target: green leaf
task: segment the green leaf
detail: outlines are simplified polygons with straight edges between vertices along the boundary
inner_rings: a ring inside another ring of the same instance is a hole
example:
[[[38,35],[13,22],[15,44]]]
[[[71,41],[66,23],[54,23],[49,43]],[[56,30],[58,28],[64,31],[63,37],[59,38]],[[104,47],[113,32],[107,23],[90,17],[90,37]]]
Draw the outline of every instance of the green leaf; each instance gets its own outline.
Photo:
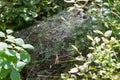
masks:
[[[26,49],[34,49],[34,47],[32,45],[28,44],[23,44],[22,47]]]
[[[5,35],[1,30],[0,33],[0,37],[5,37]]]
[[[31,13],[34,18],[38,16],[39,15],[35,12],[31,12]]]
[[[20,73],[18,71],[14,70],[13,69],[10,75],[11,80],[21,80]]]
[[[8,30],[7,28],[6,33],[9,34],[13,33],[13,30],[9,29]]]
[[[0,79],[4,79],[8,74],[10,71],[11,70],[7,69],[1,68],[0,71]]]
[[[16,64],[16,66],[17,70],[21,70],[27,63],[20,61]]]
[[[18,53],[16,53],[16,56],[19,61],[20,59],[20,54]]]
[[[7,48],[7,44],[3,42],[0,42],[0,52],[6,49]]]
[[[20,59],[25,62],[30,62],[30,58],[31,60],[29,53],[28,55],[27,51],[21,50],[20,53]]]
[[[7,69],[11,68],[11,63],[7,61],[4,61],[3,64],[5,69]]]
[[[16,55],[16,51],[7,49],[6,48],[5,53],[9,56],[15,56]]]
[[[15,38],[15,43],[20,46],[21,46],[25,43],[24,42],[21,38],[17,38],[16,40]]]
[[[17,64],[16,63],[18,62],[18,58],[15,56],[6,56],[8,62],[13,63]]]

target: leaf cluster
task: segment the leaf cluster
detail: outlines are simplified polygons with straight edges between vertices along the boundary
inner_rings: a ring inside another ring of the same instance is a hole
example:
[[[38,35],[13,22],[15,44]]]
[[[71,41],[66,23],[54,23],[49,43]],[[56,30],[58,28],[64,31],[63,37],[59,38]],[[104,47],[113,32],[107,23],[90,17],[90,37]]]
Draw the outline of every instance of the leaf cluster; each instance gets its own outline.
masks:
[[[58,2],[53,0],[0,0],[0,24],[3,25],[3,24],[5,25],[5,29],[3,29],[3,26],[0,26],[0,30],[1,29],[5,30],[7,28],[8,30],[8,27],[12,29],[16,29],[18,30],[25,27],[30,25],[37,20],[41,20],[44,17],[52,15],[58,11],[58,9],[57,11],[58,7],[62,6],[61,5],[59,2],[62,2],[63,4],[63,1],[60,1]]]
[[[14,32],[13,31],[9,29],[8,30],[7,28],[6,33],[2,33],[4,32],[0,31],[0,79],[10,78],[12,80],[21,80],[20,73],[19,73],[25,65],[29,62],[30,62],[30,57],[29,53],[24,49],[34,49],[34,47],[33,46],[29,44],[25,44],[24,41],[20,38],[16,38],[10,34]]]
[[[119,39],[120,37],[119,33],[120,27],[119,25],[120,21],[120,5],[119,7],[120,1],[118,0],[94,0],[96,1],[91,1],[90,5],[88,8],[88,12],[90,15],[92,19],[92,20],[96,22],[98,27],[101,25],[100,23],[102,23],[102,26],[103,26],[107,29],[104,30],[104,27],[102,31],[96,30],[92,31],[96,34],[100,34],[99,35],[93,38],[93,36],[86,35],[92,42],[91,41],[92,46],[88,48],[92,51],[88,53],[87,56],[85,56],[81,55],[75,58],[75,59],[80,61],[81,64],[75,64],[75,67],[70,70],[68,74],[65,75],[65,74],[61,76],[63,79],[64,80],[72,79],[75,80],[80,80],[78,79],[87,80],[119,80],[120,78],[119,72],[120,66],[119,68],[120,62],[119,54],[120,48],[120,43]],[[72,47],[76,50],[78,48],[76,47]],[[71,1],[73,0],[69,0]],[[78,53],[78,50],[77,51]]]

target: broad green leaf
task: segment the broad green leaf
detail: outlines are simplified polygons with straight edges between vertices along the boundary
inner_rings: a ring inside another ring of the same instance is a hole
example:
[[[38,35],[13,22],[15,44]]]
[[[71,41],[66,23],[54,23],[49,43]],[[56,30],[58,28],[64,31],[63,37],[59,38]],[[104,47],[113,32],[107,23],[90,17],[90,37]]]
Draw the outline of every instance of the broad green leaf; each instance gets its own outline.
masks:
[[[11,66],[10,62],[6,61],[4,61],[3,64],[4,64],[4,68],[7,69],[11,68]]]
[[[11,80],[21,80],[20,73],[18,71],[14,70],[12,70],[10,74],[10,76]]]
[[[6,52],[4,50],[0,50],[0,56],[4,54]]]
[[[6,55],[11,56],[15,56],[17,52],[13,50],[6,49],[5,51]]]
[[[13,30],[9,29],[8,30],[7,28],[6,33],[9,34],[13,33]]]
[[[31,60],[30,56],[26,51],[22,50],[20,52],[20,59],[25,62],[30,62],[30,58]]]
[[[21,38],[17,38],[16,40],[15,38],[15,43],[20,46],[21,46],[25,43],[24,42]]]
[[[3,42],[0,42],[0,52],[7,48],[7,44]]]
[[[19,61],[20,59],[20,54],[18,53],[16,53],[16,56]]]
[[[15,56],[7,56],[6,54],[7,61],[13,63],[17,64],[16,63],[18,62],[18,58]]]
[[[0,33],[0,37],[5,37],[5,35],[1,30]]]
[[[0,79],[4,79],[8,74],[10,71],[11,70],[7,69],[1,68],[0,71]]]
[[[32,45],[28,44],[23,44],[22,47],[26,49],[34,49],[34,47]]]

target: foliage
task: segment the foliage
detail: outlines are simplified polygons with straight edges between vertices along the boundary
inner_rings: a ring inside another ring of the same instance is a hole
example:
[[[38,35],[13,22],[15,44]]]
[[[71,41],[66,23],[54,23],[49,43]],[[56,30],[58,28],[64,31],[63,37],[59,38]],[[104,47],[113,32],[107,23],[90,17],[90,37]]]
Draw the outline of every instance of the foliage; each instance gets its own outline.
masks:
[[[120,6],[119,0],[94,0],[96,1],[91,1],[90,5],[88,8],[88,13],[91,17],[93,21],[97,23],[97,26],[101,26],[100,25],[104,26],[106,31],[103,30],[105,29],[101,30],[105,32],[102,32],[98,30],[94,30],[94,32],[99,34],[94,38],[91,36],[87,36],[92,42],[92,47],[88,48],[92,51],[88,53],[87,56],[83,56],[82,53],[79,52],[76,46],[71,46],[80,54],[79,56],[74,59],[80,61],[80,64],[75,64],[75,67],[70,70],[69,73],[70,74],[62,74],[61,76],[62,80],[66,80],[71,79],[76,80],[80,79],[87,80],[98,80],[102,79],[103,80],[118,80],[120,77],[120,71],[119,73],[120,66],[119,68],[120,62],[119,52],[120,50],[120,44],[119,40],[120,36],[119,33],[120,29],[119,25],[120,21],[119,12],[120,14]],[[69,0],[71,1],[73,0]]]
[[[97,0],[99,1],[92,1],[90,7],[88,9],[89,14],[91,15],[93,16],[91,16],[94,21],[99,23],[100,21],[103,25],[103,26],[109,29],[112,29],[114,35],[114,37],[115,35],[118,40],[120,37],[120,35],[118,34],[120,30],[119,26],[120,20],[120,5],[118,4],[120,4],[119,0],[99,0],[101,1]]]
[[[86,6],[89,0],[82,0],[84,2],[80,2],[82,1],[80,0],[64,0],[69,3],[73,4],[75,5],[68,10],[71,12],[76,12],[73,10],[79,10],[76,14],[76,15],[71,15],[79,18],[74,18],[68,15],[67,14],[68,18],[59,16],[62,18],[56,20],[55,18],[52,20],[48,20],[48,23],[44,23],[36,26],[32,30],[34,33],[32,37],[30,36],[33,34],[32,33],[26,38],[31,37],[32,40],[35,43],[33,44],[38,46],[36,50],[37,58],[41,57],[41,53],[43,58],[45,59],[41,61],[37,61],[40,63],[35,66],[37,66],[46,65],[46,63],[42,64],[41,63],[43,61],[52,56],[52,60],[53,59],[53,55],[57,55],[56,60],[59,62],[56,64],[58,64],[63,61],[60,61],[59,60],[62,54],[67,53],[66,51],[73,53],[72,52],[70,45],[73,44],[72,46],[78,54],[76,55],[80,55],[75,58],[75,61],[79,61],[79,63],[75,63],[75,67],[71,69],[68,73],[64,74],[61,74],[61,79],[64,80],[77,80],[81,79],[86,80],[101,80],[99,79],[108,80],[118,80],[120,77],[120,71],[119,73],[120,67],[120,57],[119,53],[120,45],[119,40],[120,36],[119,31],[120,30],[119,26],[120,16],[119,18],[120,8],[119,4],[120,6],[119,0],[99,0],[89,1],[89,4],[87,8]],[[91,17],[94,24],[89,25],[90,20],[89,20],[82,24],[75,24],[81,19],[80,17],[82,16],[77,15],[79,13],[84,11],[84,9],[89,10],[87,11],[86,11],[90,17]],[[41,8],[44,12],[39,14],[43,15],[46,14],[51,15],[51,12],[48,11],[52,9],[46,8],[49,6],[45,6],[47,7]],[[52,68],[54,63],[51,60],[52,64],[48,62],[47,62],[47,66],[44,66],[48,68],[48,63],[50,66],[50,68]],[[89,47],[90,43],[87,39],[87,36],[92,42],[91,47]],[[102,30],[101,31],[97,30],[94,30],[95,33],[92,32],[93,29],[101,29],[101,25],[102,26]],[[72,56],[67,54],[64,55],[66,55],[72,58],[73,58],[73,54]],[[49,73],[46,69],[45,73],[49,74]],[[52,22],[58,22],[61,24],[55,23],[55,24]],[[73,67],[70,65],[69,67],[67,66],[66,68]],[[14,71],[13,72],[12,70],[11,75],[13,75]],[[34,64],[38,62],[36,61],[35,60]],[[23,32],[29,31],[29,29]],[[49,3],[53,5],[55,4],[51,3]],[[36,33],[37,35],[38,33],[37,38],[36,37]],[[64,61],[62,62],[67,62],[69,61]],[[93,36],[96,34],[96,37]],[[85,4],[81,4],[85,2]],[[86,54],[88,55],[84,55],[84,53]],[[36,57],[35,53],[34,55]],[[74,21],[71,20],[73,19]],[[63,32],[62,34],[60,33]]]
[[[86,79],[90,80],[93,79],[97,80],[102,79],[106,79],[104,80],[109,79],[116,80],[120,78],[119,71],[120,67],[119,64],[120,66],[119,57],[118,58],[119,54],[120,53],[118,53],[120,45],[118,41],[118,40],[114,39],[116,38],[110,35],[112,35],[112,31],[110,30],[106,31],[104,34],[100,31],[96,30],[94,32],[99,34],[103,36],[99,37],[92,38],[91,36],[88,36],[88,37],[92,42],[92,47],[89,48],[93,50],[94,51],[90,53],[85,57],[81,55],[75,59],[81,61],[79,62],[84,64],[79,65],[75,65],[77,66],[73,68],[69,71],[69,75],[70,73],[72,78],[73,77],[79,79]]]
[[[26,50],[24,49],[33,49],[33,46],[29,44],[25,44],[23,40],[20,38],[16,38],[10,34],[14,32],[13,31],[9,29],[8,30],[7,28],[6,33],[2,33],[4,32],[0,31],[0,79],[8,79],[10,78],[12,80],[21,80],[20,73],[19,73],[25,65],[29,62],[30,62],[30,56]]]
[[[39,20],[46,16],[51,15],[52,15],[57,12],[57,8],[63,5],[59,4],[58,4],[57,0],[56,2],[53,0],[1,0],[0,3],[0,25],[6,24],[5,29],[7,28],[16,29],[20,29],[25,27],[28,26],[33,23],[36,19]],[[1,25],[0,28],[1,29],[3,29]],[[61,2],[63,3],[63,1],[58,1]]]

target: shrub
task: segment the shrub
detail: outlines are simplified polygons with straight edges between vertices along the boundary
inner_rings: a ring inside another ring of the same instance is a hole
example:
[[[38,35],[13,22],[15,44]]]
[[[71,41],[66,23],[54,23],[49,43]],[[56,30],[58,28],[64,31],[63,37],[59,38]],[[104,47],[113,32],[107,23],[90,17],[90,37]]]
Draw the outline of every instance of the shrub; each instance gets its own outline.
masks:
[[[24,49],[33,49],[33,46],[29,44],[25,44],[23,40],[20,38],[16,38],[10,34],[13,32],[13,31],[9,29],[8,30],[7,28],[6,33],[2,33],[4,32],[0,31],[0,79],[8,79],[10,78],[12,80],[21,80],[20,73],[19,73],[25,65],[29,62],[30,62],[30,56],[26,50]]]
[[[102,0],[101,1],[97,0],[99,1],[92,1],[91,4],[88,9],[90,9],[88,11],[94,21],[99,23],[99,22],[103,24],[103,26],[107,28],[107,29],[111,29],[113,32],[113,33],[116,37],[117,38],[119,39],[120,37],[119,33],[118,35],[120,28],[119,27],[120,19],[119,21],[120,16],[119,12],[120,14],[120,8],[119,1],[118,0],[114,1],[116,0],[112,1],[114,0],[104,0],[106,1]]]
[[[117,39],[116,41],[116,38],[111,36],[112,32],[113,31],[109,30],[104,33],[103,33],[100,31],[96,30],[93,32],[101,34],[103,36],[99,37],[95,37],[94,39],[90,36],[87,37],[92,41],[92,47],[89,48],[93,50],[94,51],[90,53],[86,56],[88,57],[85,57],[81,55],[79,57],[75,58],[81,62],[79,63],[84,63],[81,65],[76,65],[76,67],[72,68],[69,72],[69,73],[71,76],[71,78],[82,79],[87,79],[89,80],[94,79],[96,80],[103,79],[107,80],[106,79],[116,80],[120,78],[119,76],[119,72],[120,66],[119,66],[120,64],[118,55],[119,55],[117,51],[119,50],[120,45],[118,41]],[[73,48],[77,50],[74,46]]]
[[[91,52],[88,53],[86,57],[82,55],[83,54],[79,52],[76,46],[72,46],[76,51],[80,53],[80,54],[81,55],[74,59],[80,61],[80,64],[75,64],[75,67],[70,70],[69,73],[70,74],[65,74],[61,75],[61,78],[64,80],[71,79],[76,80],[80,79],[89,80],[93,79],[96,80],[102,79],[103,80],[118,80],[120,77],[119,72],[120,66],[119,68],[120,63],[119,50],[120,46],[119,37],[120,37],[119,32],[119,14],[120,10],[119,1],[117,0],[116,1],[110,0],[95,0],[97,1],[92,1],[88,9],[88,12],[91,16],[93,21],[97,22],[98,27],[100,24],[98,23],[102,23],[102,26],[103,26],[108,29],[104,31],[106,32],[102,32],[98,30],[94,30],[94,32],[99,34],[94,38],[90,36],[86,36],[92,41],[92,47],[90,47],[91,51]]]
[[[57,2],[63,2],[63,0],[61,1],[56,2],[53,0],[9,0],[11,1],[7,0],[1,0],[0,3],[0,25],[6,24],[4,25],[6,25],[5,28],[6,30],[6,28],[17,29],[17,30],[22,28],[27,27],[31,24],[33,24],[33,23],[36,19],[39,20],[43,18],[44,17],[49,16],[47,15],[52,15],[57,12],[58,7],[59,7],[63,6]],[[3,29],[1,25],[0,28],[1,29]]]

